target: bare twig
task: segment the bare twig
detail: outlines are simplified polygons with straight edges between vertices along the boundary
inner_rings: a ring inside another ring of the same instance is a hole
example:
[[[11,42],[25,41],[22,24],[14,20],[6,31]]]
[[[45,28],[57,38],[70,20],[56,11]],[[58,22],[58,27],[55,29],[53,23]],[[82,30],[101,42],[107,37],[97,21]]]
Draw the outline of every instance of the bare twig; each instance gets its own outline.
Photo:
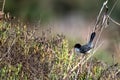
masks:
[[[92,53],[94,53],[103,45],[104,41],[103,42],[102,41],[100,45],[99,43],[99,46],[95,48],[94,52]]]
[[[119,26],[120,26],[120,23],[119,23],[113,19],[109,16],[107,17],[115,24]]]
[[[89,56],[88,56],[86,60],[83,61],[81,65],[83,65],[94,55],[98,48],[102,47],[100,46],[104,43],[100,43],[102,44],[100,45],[95,49],[93,49],[93,50]]]
[[[7,0],[3,0],[2,11],[3,12],[4,12],[5,2]]]
[[[84,61],[85,57],[83,57],[81,61],[80,59],[80,62],[70,70],[67,71],[71,71],[67,73],[69,74],[66,74],[63,78],[63,80],[67,80],[66,79],[70,74],[71,76],[71,73],[75,70],[76,70],[77,67]]]
[[[116,1],[113,6],[111,10],[108,15],[110,16],[112,12],[119,0],[116,0]]]
[[[119,23],[110,17],[111,14],[113,10],[117,4],[119,0],[116,0],[116,1],[113,6],[111,10],[107,16],[112,22],[119,26],[120,26],[120,23]]]
[[[98,15],[97,18],[94,28],[94,32],[96,30],[100,21],[100,18],[103,10],[106,5],[107,5],[108,1],[109,0],[106,0],[103,4],[103,6],[102,6]]]
[[[78,68],[77,73],[75,76],[75,80],[77,80],[80,70],[80,68]]]

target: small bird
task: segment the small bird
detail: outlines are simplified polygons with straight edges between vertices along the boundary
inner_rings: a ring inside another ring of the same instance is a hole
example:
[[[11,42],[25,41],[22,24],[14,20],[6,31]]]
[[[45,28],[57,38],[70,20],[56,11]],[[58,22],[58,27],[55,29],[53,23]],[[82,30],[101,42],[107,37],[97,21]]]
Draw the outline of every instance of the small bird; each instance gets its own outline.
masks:
[[[89,50],[93,48],[93,44],[92,43],[96,35],[96,34],[97,33],[93,32],[92,31],[90,39],[88,43],[84,45],[82,45],[78,43],[74,45],[75,52],[86,54]]]

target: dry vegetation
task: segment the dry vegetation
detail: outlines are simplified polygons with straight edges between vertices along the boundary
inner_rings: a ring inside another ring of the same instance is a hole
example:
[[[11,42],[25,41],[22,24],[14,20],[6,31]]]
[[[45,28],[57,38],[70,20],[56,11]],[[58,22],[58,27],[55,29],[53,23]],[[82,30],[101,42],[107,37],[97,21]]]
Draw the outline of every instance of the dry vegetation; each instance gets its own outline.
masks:
[[[111,66],[110,66],[103,62],[94,58],[92,58],[84,63],[83,65],[78,63],[84,58],[78,55],[74,54],[74,52],[70,49],[68,41],[63,35],[57,35],[53,36],[49,33],[48,32],[49,30],[42,32],[42,33],[41,37],[35,37],[34,34],[35,31],[29,31],[27,30],[27,26],[20,23],[13,25],[10,23],[3,21],[1,21],[0,24],[0,80],[62,80],[63,78],[67,80],[87,80],[85,79],[92,80],[119,80],[120,76],[119,64],[114,64]],[[78,65],[79,64],[70,74],[68,73],[77,65]],[[49,37],[48,39],[48,34],[49,34]],[[68,75],[67,76],[67,77],[64,76]],[[87,55],[86,58],[88,57]]]

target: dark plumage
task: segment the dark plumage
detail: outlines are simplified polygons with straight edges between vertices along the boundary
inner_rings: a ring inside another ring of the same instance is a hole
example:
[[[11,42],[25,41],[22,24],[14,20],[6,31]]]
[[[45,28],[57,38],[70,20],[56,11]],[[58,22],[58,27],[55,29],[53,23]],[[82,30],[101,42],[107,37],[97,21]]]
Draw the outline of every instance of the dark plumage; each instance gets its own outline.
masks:
[[[74,47],[76,52],[83,53],[87,53],[92,47],[93,49],[93,47],[92,43],[96,35],[96,34],[97,33],[93,32],[92,31],[90,39],[88,43],[84,45],[78,44],[80,43],[75,44],[75,46]]]

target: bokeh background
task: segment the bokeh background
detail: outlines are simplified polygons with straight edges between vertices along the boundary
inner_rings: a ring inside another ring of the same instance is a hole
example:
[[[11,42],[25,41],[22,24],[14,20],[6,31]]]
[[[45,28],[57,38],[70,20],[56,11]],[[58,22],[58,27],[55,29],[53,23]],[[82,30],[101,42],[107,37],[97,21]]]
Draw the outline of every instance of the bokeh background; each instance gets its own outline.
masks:
[[[105,0],[6,0],[4,12],[7,13],[9,12],[11,16],[13,16],[22,20],[25,22],[29,22],[31,24],[36,24],[38,29],[37,35],[39,35],[44,28],[48,28],[50,27],[53,33],[57,33],[65,35],[69,40],[70,42],[70,46],[72,46],[77,42],[84,44],[87,42],[88,36],[95,23],[96,18],[99,12],[102,5]],[[119,62],[120,58],[120,26],[117,25],[111,22],[110,22],[108,27],[103,31],[102,36],[100,42],[104,41],[104,43],[101,48],[97,51],[96,56],[98,58],[104,60],[109,63],[112,63],[114,58],[116,62]],[[118,0],[118,1],[110,16],[115,20],[118,22],[120,22],[120,1]],[[109,12],[116,0],[109,0],[108,4]],[[30,26],[30,28],[33,28],[33,26]]]

